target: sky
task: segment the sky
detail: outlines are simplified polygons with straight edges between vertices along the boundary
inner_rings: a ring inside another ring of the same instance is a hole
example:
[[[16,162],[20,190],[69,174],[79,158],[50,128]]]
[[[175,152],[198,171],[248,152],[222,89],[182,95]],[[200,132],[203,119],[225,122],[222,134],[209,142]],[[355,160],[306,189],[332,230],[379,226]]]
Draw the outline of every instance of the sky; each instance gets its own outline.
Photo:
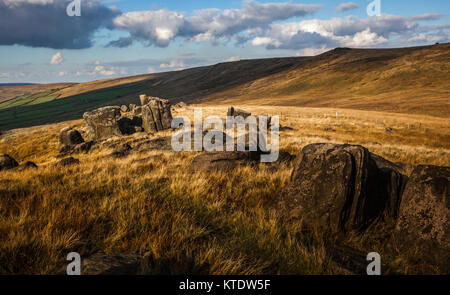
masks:
[[[367,48],[380,48],[414,46],[450,42],[450,1],[434,0],[354,0],[350,1],[330,0],[309,1],[303,0],[246,0],[242,1],[190,0],[139,1],[134,0],[0,0],[0,83],[34,83],[79,82],[176,70],[244,59],[291,56],[305,56],[316,55],[338,47]]]

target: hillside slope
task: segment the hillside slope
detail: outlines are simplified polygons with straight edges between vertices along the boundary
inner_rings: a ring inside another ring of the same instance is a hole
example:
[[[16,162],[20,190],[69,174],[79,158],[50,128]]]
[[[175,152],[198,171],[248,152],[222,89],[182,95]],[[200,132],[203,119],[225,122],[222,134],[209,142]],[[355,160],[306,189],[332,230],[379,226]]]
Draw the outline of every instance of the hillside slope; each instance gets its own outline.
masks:
[[[205,103],[225,103],[229,104],[248,101],[265,105],[277,105],[319,107],[333,107],[406,113],[423,114],[446,117],[450,117],[450,44],[400,49],[336,49],[313,58],[301,64],[294,69],[259,79],[229,90],[212,94],[201,99]]]
[[[450,118],[450,43],[430,46],[393,49],[357,49],[339,48],[314,57],[300,57],[245,60],[189,69],[180,71],[144,75],[76,84],[52,93],[56,98],[42,100],[32,105],[17,103],[6,109],[0,110],[0,129],[23,127],[80,118],[84,112],[100,106],[137,103],[139,94],[144,93],[149,95],[167,98],[175,102],[181,101],[213,105],[227,104],[329,107],[427,115]]]

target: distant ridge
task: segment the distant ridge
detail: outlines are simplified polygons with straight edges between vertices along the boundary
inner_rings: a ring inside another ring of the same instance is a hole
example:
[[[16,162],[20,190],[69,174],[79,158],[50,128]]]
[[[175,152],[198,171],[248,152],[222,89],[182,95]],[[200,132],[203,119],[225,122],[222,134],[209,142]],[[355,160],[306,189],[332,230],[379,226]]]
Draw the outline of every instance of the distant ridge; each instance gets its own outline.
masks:
[[[36,85],[40,85],[36,83],[0,83],[0,87],[7,86],[23,86]]]

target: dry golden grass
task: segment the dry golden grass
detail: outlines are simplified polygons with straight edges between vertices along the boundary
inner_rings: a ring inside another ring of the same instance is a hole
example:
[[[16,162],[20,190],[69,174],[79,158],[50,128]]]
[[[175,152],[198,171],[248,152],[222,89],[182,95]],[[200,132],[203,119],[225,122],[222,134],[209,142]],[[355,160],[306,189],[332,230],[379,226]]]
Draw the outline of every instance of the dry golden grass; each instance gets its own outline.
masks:
[[[156,265],[149,273],[186,274],[336,274],[345,272],[328,259],[324,251],[329,239],[321,233],[305,235],[300,225],[280,223],[277,213],[270,210],[270,205],[289,180],[292,166],[285,164],[278,168],[262,164],[257,167],[241,167],[230,173],[190,173],[189,166],[196,153],[164,151],[136,152],[121,160],[104,157],[112,151],[104,147],[87,154],[76,155],[82,164],[64,168],[55,166],[58,144],[58,133],[61,128],[68,125],[78,127],[82,125],[81,120],[57,124],[10,131],[0,137],[0,153],[8,153],[20,162],[31,160],[39,164],[39,169],[22,172],[0,171],[0,273],[55,273],[65,262],[65,254],[77,250],[84,258],[96,252],[115,253],[137,251],[151,253]],[[280,148],[295,154],[306,144],[317,142],[329,142],[363,144],[372,151],[392,161],[413,164],[450,165],[449,119],[422,116],[336,109],[280,107],[263,107],[240,105],[256,114],[280,115],[280,124],[294,129],[281,131]],[[387,263],[404,273],[416,273],[422,269],[410,265],[408,258],[401,257],[393,247],[387,249],[373,245],[390,259]],[[216,115],[225,116],[227,106],[203,107],[203,116]],[[114,140],[133,143],[146,136],[139,134]],[[194,105],[174,114],[192,116]],[[171,130],[150,137],[171,136]],[[387,125],[393,129],[392,134],[386,133]],[[366,249],[363,242],[357,242],[362,250]],[[336,131],[324,131],[326,127]]]
[[[333,107],[350,109],[437,116],[446,118],[450,117],[450,82],[449,78],[450,66],[450,43],[438,45],[412,48],[388,49],[353,49],[327,52],[299,65],[292,69],[257,79],[253,81],[225,90],[202,96],[199,102],[211,105],[222,104],[240,104],[244,101],[256,105],[275,105],[311,107]]]

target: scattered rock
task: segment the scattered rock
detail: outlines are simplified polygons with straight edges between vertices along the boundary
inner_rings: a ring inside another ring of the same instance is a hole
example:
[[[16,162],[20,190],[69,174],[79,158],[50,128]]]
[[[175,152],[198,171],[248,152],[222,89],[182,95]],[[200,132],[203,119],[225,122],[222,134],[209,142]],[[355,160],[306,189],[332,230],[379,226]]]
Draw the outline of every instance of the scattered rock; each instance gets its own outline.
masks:
[[[385,132],[389,134],[393,132],[393,129],[389,127],[386,127],[385,131],[387,131]]]
[[[9,155],[7,154],[3,154],[5,155],[0,156],[0,171],[3,170],[9,170],[19,166],[19,165],[16,160]]]
[[[66,145],[67,146],[72,146],[83,143],[85,141],[80,133],[80,132],[70,127],[65,127],[67,128],[63,128],[60,132],[60,145],[62,146]]]
[[[405,179],[399,172],[390,168],[379,168],[369,152],[363,146],[330,144],[314,144],[306,146],[299,154],[294,162],[294,169],[291,176],[291,182],[284,190],[277,206],[285,217],[289,219],[296,219],[302,217],[306,224],[317,225],[327,228],[334,232],[344,232],[352,230],[363,230],[376,221],[395,218]]]
[[[336,132],[336,130],[330,127],[325,127],[324,129],[323,127],[323,131],[330,132]]]
[[[172,107],[177,108],[183,108],[187,107],[187,104],[183,102],[180,102],[176,104]]]
[[[80,164],[80,162],[79,160],[72,157],[68,157],[61,160],[57,163],[57,165],[65,167],[73,165]]]
[[[232,118],[239,116],[243,117],[244,119],[252,115],[251,114],[251,113],[244,110],[235,108],[233,107],[229,107],[228,109],[227,116],[230,117],[234,117]]]
[[[412,173],[402,196],[402,201],[400,207],[399,217],[396,229],[396,236],[406,250],[410,249],[412,250],[419,249],[421,256],[428,260],[440,265],[444,263],[448,273],[450,269],[449,263],[450,242],[450,167],[424,166],[417,166]]]
[[[290,131],[294,130],[294,128],[287,126],[280,126],[279,129],[279,131]]]
[[[34,162],[28,161],[12,169],[19,171],[21,171],[31,169],[37,169],[38,167]]]
[[[228,172],[238,167],[255,164],[260,160],[260,154],[256,152],[207,152],[199,155],[195,157],[191,165],[191,169],[195,172],[196,171],[215,172],[223,171],[221,172]]]

